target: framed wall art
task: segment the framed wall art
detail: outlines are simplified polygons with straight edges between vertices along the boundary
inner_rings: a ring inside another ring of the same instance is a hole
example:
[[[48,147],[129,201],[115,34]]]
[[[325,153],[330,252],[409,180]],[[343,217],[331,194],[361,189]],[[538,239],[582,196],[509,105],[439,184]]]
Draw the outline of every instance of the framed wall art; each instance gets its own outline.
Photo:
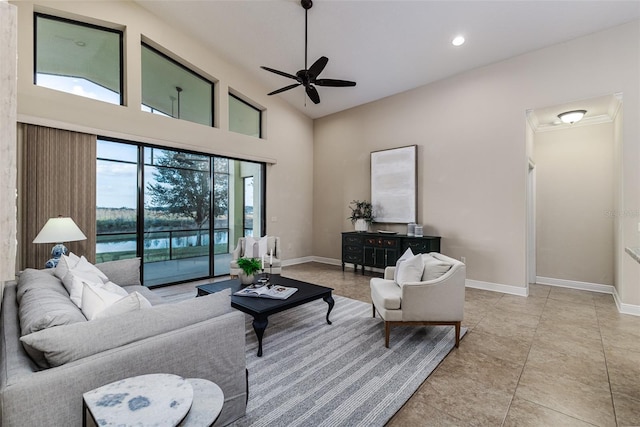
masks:
[[[407,223],[416,222],[417,216],[417,145],[371,152],[371,196],[375,221],[381,223]]]

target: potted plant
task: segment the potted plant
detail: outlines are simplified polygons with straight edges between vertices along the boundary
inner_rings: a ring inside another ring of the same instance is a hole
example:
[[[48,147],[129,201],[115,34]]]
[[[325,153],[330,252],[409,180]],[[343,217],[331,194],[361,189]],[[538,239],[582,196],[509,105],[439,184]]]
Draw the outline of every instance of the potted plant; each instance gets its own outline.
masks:
[[[374,222],[373,212],[372,208],[372,204],[368,201],[353,200],[349,205],[349,207],[351,210],[351,214],[349,218],[354,225],[356,231],[367,231],[370,223]]]
[[[254,279],[254,274],[262,269],[261,259],[256,258],[239,258],[237,262],[239,267],[243,272],[240,276],[241,282],[246,285],[253,283]]]

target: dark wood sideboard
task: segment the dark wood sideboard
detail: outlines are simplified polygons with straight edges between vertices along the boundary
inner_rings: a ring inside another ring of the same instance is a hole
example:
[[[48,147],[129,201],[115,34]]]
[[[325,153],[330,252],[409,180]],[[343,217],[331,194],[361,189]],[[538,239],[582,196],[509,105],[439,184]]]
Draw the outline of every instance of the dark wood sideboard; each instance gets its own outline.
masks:
[[[441,237],[437,236],[427,236],[419,237],[409,236],[402,234],[393,234],[362,232],[354,232],[342,232],[342,266],[343,272],[346,263],[354,264],[354,270],[357,271],[358,265],[362,266],[362,274],[364,274],[364,267],[373,267],[383,269],[388,266],[394,266],[398,258],[409,248],[415,253],[440,252],[440,245]]]

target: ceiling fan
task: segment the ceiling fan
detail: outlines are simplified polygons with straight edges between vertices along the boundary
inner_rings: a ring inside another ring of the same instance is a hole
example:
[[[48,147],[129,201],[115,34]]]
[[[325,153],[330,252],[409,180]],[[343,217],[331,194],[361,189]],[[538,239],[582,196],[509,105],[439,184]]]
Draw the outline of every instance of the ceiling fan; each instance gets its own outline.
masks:
[[[294,75],[264,66],[260,68],[271,72],[297,81],[297,83],[289,85],[271,92],[267,95],[274,95],[297,87],[303,85],[307,95],[315,104],[320,104],[320,98],[317,90],[314,85],[318,86],[333,87],[345,87],[356,86],[356,82],[344,80],[328,79],[321,79],[317,78],[328,63],[328,58],[324,56],[321,57],[312,64],[311,67],[307,68],[307,12],[313,5],[312,0],[301,0],[301,4],[305,11],[305,68],[299,71]]]

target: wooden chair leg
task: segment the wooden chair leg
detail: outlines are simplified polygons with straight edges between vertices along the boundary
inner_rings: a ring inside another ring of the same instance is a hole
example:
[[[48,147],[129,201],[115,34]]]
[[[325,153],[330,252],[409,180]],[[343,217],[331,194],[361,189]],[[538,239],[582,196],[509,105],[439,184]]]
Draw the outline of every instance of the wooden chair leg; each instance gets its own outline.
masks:
[[[385,321],[385,347],[388,348],[389,348],[389,344],[390,330],[391,327],[389,322]]]
[[[375,306],[372,302],[372,315],[375,319],[376,315],[376,311]]]
[[[461,322],[456,322],[455,327],[455,347],[458,348],[459,346],[460,336],[461,326]]]

